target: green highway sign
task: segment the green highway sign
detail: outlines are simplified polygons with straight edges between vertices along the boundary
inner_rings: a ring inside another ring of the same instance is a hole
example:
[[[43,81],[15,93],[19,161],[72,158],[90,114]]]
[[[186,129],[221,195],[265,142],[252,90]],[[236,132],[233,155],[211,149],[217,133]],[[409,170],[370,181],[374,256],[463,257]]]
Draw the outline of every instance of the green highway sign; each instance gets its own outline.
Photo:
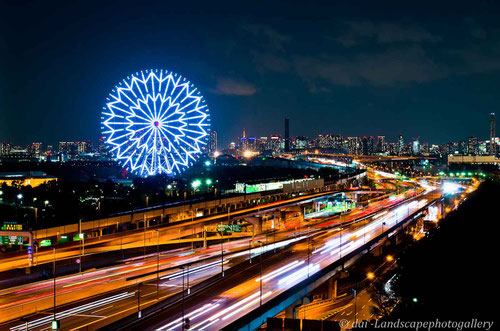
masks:
[[[51,240],[49,239],[45,239],[47,240],[42,240],[40,243],[40,247],[44,247],[51,246],[52,244]]]
[[[217,232],[242,232],[242,228],[241,225],[233,224],[218,224],[217,227]]]
[[[23,243],[23,236],[1,236],[1,244],[6,245],[22,245]]]

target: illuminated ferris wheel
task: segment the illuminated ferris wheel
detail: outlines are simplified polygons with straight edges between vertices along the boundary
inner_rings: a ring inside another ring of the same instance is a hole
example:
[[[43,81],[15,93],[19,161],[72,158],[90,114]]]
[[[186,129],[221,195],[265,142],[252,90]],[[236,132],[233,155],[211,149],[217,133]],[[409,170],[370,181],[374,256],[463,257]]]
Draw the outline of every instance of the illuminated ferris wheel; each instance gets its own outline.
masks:
[[[107,97],[107,101],[102,113],[102,132],[112,154],[122,166],[143,177],[159,174],[178,174],[193,164],[206,148],[210,123],[209,109],[199,91],[185,77],[169,71],[155,69],[141,71],[129,76],[117,85]]]

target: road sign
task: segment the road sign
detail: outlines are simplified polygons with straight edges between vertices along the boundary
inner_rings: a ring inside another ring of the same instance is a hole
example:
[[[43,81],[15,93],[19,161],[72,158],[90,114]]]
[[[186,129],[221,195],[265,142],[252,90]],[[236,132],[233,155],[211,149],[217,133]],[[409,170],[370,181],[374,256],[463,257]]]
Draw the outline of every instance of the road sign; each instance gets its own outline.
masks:
[[[33,261],[33,257],[32,252],[33,254],[32,247],[33,246],[28,246],[28,258],[29,262],[32,262]]]
[[[218,226],[205,226],[205,232],[218,232],[217,227]]]
[[[241,225],[235,224],[218,224],[217,227],[217,232],[242,232],[242,228]]]
[[[22,231],[23,229],[23,228],[22,224],[18,224],[15,222],[4,222],[2,225],[0,230],[5,231],[3,230],[12,231]]]
[[[51,246],[52,244],[51,240],[49,239],[44,239],[46,240],[42,240],[40,243],[40,247],[42,247]]]
[[[8,245],[22,245],[23,243],[23,236],[1,236],[1,244]]]

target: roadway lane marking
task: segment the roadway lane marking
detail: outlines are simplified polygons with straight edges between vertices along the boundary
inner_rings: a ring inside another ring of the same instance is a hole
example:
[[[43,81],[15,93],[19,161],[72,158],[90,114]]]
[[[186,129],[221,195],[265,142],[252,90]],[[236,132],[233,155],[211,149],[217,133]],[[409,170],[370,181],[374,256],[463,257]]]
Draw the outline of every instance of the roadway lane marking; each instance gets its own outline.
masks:
[[[97,313],[98,312],[106,309],[111,308],[114,306],[112,305],[106,307],[90,312],[93,314]]]

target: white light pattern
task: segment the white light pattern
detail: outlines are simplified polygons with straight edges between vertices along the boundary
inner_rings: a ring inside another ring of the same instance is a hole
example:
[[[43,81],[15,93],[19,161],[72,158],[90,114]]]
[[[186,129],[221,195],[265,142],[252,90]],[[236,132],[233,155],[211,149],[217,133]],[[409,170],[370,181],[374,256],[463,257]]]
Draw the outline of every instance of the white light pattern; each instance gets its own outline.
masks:
[[[143,177],[164,173],[174,175],[180,173],[195,162],[202,151],[206,149],[210,124],[209,109],[199,91],[185,77],[168,71],[155,69],[141,71],[129,76],[117,85],[108,96],[106,105],[102,113],[103,134],[112,154],[122,166]]]

